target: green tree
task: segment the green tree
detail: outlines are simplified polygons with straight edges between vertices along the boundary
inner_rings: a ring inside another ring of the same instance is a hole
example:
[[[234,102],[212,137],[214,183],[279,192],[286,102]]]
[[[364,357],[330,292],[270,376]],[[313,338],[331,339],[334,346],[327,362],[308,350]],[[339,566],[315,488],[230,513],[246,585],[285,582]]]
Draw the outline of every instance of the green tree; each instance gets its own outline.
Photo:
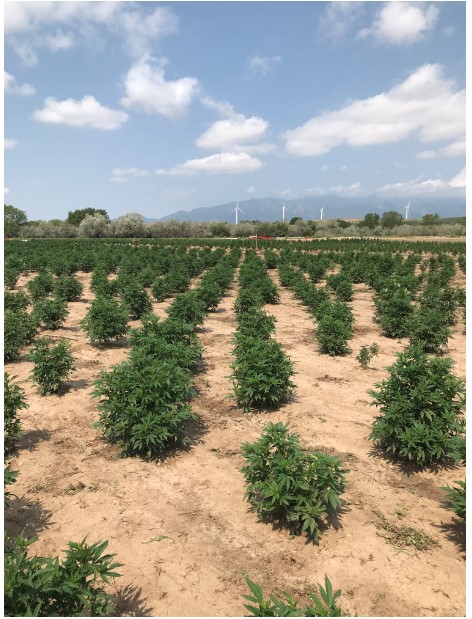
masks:
[[[368,213],[364,216],[364,220],[360,223],[364,226],[372,230],[373,229],[378,225],[379,225],[380,219],[380,215],[376,213]]]
[[[225,222],[212,222],[210,225],[210,230],[213,237],[227,237],[231,236],[230,226]]]
[[[425,214],[422,218],[422,224],[426,226],[437,224],[439,221],[439,215],[436,213],[432,214]]]
[[[82,209],[78,209],[74,211],[69,211],[68,213],[67,222],[72,225],[77,226],[82,222],[87,215],[102,215],[109,223],[109,217],[105,209],[97,209],[90,207]]]
[[[294,216],[296,217],[292,217],[289,222],[289,225],[293,225],[297,223],[299,221],[303,221],[303,218],[298,216]]]
[[[115,235],[119,237],[129,238],[134,237],[141,237],[145,236],[144,217],[137,213],[129,213],[117,219],[115,230]]]
[[[402,224],[403,218],[401,214],[396,211],[387,211],[382,214],[381,220],[381,224],[383,228],[391,229]]]
[[[348,222],[342,219],[339,219],[339,217],[336,221],[341,229],[345,229],[349,227],[350,227],[351,224]]]
[[[21,228],[28,223],[27,216],[25,212],[11,205],[4,205],[4,235],[8,237],[14,237],[19,236]]]

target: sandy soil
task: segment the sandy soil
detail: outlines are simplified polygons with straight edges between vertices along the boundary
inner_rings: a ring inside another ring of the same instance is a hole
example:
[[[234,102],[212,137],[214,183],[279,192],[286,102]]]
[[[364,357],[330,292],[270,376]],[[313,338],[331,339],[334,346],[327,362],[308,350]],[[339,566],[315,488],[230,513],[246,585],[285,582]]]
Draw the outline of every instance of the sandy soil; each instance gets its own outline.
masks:
[[[231,308],[238,290],[235,283],[215,313],[210,313],[198,335],[204,349],[204,368],[196,378],[198,394],[192,404],[201,421],[193,430],[191,448],[155,463],[120,458],[118,449],[103,442],[92,425],[97,419],[96,401],[90,396],[99,371],[126,358],[127,340],[104,348],[93,347],[78,326],[93,297],[87,286],[80,302],[68,304],[71,311],[64,328],[46,334],[70,338],[77,368],[59,396],[39,397],[28,376],[33,365],[24,358],[5,367],[25,389],[29,409],[20,412],[24,433],[12,464],[21,473],[13,489],[17,496],[4,524],[8,531],[40,536],[31,551],[50,556],[60,553],[70,539],[109,540],[109,550],[117,555],[123,575],[113,586],[119,613],[129,616],[242,616],[244,611],[242,595],[246,593],[245,572],[268,592],[289,591],[302,597],[328,574],[334,586],[342,590],[341,605],[347,614],[363,616],[463,616],[465,612],[465,534],[445,505],[441,487],[465,476],[464,467],[410,473],[376,454],[367,438],[376,410],[370,404],[369,388],[387,376],[386,368],[407,343],[384,338],[373,320],[373,294],[367,286],[358,283],[352,305],[356,321],[350,354],[338,359],[319,354],[313,337],[316,327],[303,307],[288,290],[280,288],[281,304],[265,308],[277,318],[276,337],[296,365],[295,398],[278,411],[244,415],[229,397],[233,334],[237,324]],[[268,422],[281,420],[300,434],[303,447],[324,449],[343,458],[350,469],[344,507],[337,521],[322,534],[319,547],[259,521],[245,500],[240,445],[258,438]],[[439,544],[423,552],[395,548],[383,538],[375,510],[380,510],[391,523],[423,530]],[[465,338],[461,322],[454,330],[448,353],[454,360],[456,373],[465,378]],[[376,341],[381,352],[364,371],[354,359],[361,345]],[[170,300],[154,305],[155,312],[163,317]],[[90,274],[79,274],[79,280],[88,285]],[[459,275],[455,285],[465,285]],[[275,271],[270,275],[279,284]]]

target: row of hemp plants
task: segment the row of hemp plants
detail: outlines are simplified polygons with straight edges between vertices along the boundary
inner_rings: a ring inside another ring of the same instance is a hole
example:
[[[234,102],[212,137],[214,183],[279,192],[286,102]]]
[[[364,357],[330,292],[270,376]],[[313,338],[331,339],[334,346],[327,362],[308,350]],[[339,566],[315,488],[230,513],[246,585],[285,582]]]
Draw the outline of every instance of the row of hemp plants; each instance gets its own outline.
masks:
[[[279,301],[278,289],[267,275],[265,264],[252,250],[248,250],[239,274],[239,293],[234,305],[238,326],[234,338],[234,361],[231,367],[233,371],[231,378],[237,403],[247,412],[252,408],[278,408],[293,392],[294,384],[291,379],[294,373],[293,364],[280,345],[272,336],[275,329],[275,318],[262,310],[263,304],[273,304]]]
[[[192,376],[197,370],[203,353],[196,334],[198,325],[203,322],[206,312],[214,309],[230,285],[239,257],[239,249],[221,258],[217,265],[207,271],[196,289],[179,295],[167,309],[168,319],[161,321],[151,313],[144,314],[141,327],[131,330],[130,339],[131,349],[127,360],[101,373],[95,384],[94,397],[98,397],[99,420],[96,424],[107,441],[118,444],[127,456],[138,455],[147,458],[159,457],[166,449],[186,445],[185,428],[186,423],[197,418],[191,410],[190,401],[194,394],[192,387]]]

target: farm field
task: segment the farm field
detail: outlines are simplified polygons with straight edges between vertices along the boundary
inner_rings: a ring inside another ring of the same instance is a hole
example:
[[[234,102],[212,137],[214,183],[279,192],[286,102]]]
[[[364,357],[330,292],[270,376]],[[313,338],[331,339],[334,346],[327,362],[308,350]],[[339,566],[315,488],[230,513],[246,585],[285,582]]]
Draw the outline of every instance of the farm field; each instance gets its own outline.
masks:
[[[137,246],[110,244],[108,249],[117,261],[116,272],[108,272],[107,281],[121,280],[120,269],[132,263],[134,251],[141,256],[157,249],[157,261],[171,255],[166,273],[153,276],[166,278],[172,262],[191,252],[195,268],[182,292],[168,290],[166,298],[157,302],[150,285],[142,285],[152,302],[152,312],[163,322],[176,297],[197,291],[204,277],[226,260],[233,271],[218,303],[206,312],[193,331],[203,350],[193,381],[191,408],[197,417],[185,426],[189,444],[153,458],[123,457],[121,446],[106,442],[98,427],[98,399],[92,396],[99,373],[126,361],[133,347],[129,334],[105,344],[92,343],[81,325],[100,289],[92,284],[103,241],[84,241],[84,251],[95,257],[88,273],[79,268],[73,275],[84,286],[79,300],[69,302],[65,323],[53,330],[39,326],[37,335],[68,340],[75,366],[56,394],[41,396],[30,378],[34,363],[26,357],[30,346],[22,347],[18,357],[5,362],[5,370],[23,390],[29,408],[18,411],[22,432],[7,461],[20,473],[11,491],[15,494],[5,516],[6,533],[38,537],[28,551],[43,556],[59,556],[70,540],[109,541],[107,552],[115,553],[121,575],[110,586],[118,616],[240,616],[247,613],[242,595],[247,595],[246,574],[268,594],[286,592],[303,601],[328,575],[335,589],[342,589],[339,605],[347,616],[465,616],[465,528],[448,506],[444,488],[466,478],[463,463],[414,468],[386,456],[368,438],[378,413],[369,391],[390,375],[387,369],[409,345],[409,337],[387,337],[381,323],[376,319],[376,296],[381,294],[384,280],[358,281],[352,266],[361,254],[373,253],[372,263],[386,264],[385,278],[419,283],[412,296],[412,308],[417,308],[430,279],[454,265],[443,288],[465,289],[465,272],[459,264],[465,245],[452,252],[450,243],[343,242],[303,244],[280,242],[262,243],[257,252],[237,242],[201,242],[195,239],[188,243],[142,243]],[[269,522],[261,522],[245,497],[242,444],[257,441],[269,422],[282,422],[300,437],[302,451],[317,450],[339,458],[348,471],[341,506],[321,530],[319,544]],[[233,395],[234,337],[241,317],[234,309],[242,288],[239,278],[247,260],[269,266],[267,276],[279,295],[278,303],[262,303],[260,309],[276,319],[273,337],[293,364],[293,393],[277,408],[249,406],[248,413]],[[352,332],[341,354],[322,353],[316,337],[319,323],[292,288],[296,275],[334,304],[338,274],[347,273],[352,284],[352,299],[344,302],[352,310]],[[55,270],[51,256],[68,261],[67,244],[51,244],[51,251],[39,243],[12,243],[5,260]],[[451,358],[453,375],[465,380],[466,348],[463,308],[457,304],[449,335],[438,358]],[[29,292],[28,284],[38,275],[38,269],[23,268],[11,293]],[[361,348],[376,343],[380,351],[364,370],[356,359]],[[423,549],[407,544],[401,533],[407,528],[426,535]],[[396,258],[383,261],[378,257],[392,245]],[[143,318],[127,320],[131,328],[141,328]],[[137,281],[140,271],[130,267],[127,273]],[[447,256],[451,262],[437,262],[437,256]],[[404,259],[404,271],[394,265]],[[71,252],[81,254],[80,243]]]

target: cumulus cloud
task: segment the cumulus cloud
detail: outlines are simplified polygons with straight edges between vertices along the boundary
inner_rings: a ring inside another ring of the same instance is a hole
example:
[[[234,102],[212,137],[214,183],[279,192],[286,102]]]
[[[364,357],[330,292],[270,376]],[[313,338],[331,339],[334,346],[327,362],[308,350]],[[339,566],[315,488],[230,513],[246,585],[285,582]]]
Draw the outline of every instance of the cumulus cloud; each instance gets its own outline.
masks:
[[[173,81],[165,81],[164,70],[165,59],[156,60],[146,55],[132,66],[125,78],[124,84],[127,95],[120,101],[127,108],[143,111],[149,114],[160,114],[171,119],[175,119],[183,115],[193,100],[198,95],[199,84],[197,79],[192,77],[186,77]]]
[[[265,57],[254,55],[249,60],[247,64],[248,70],[248,75],[261,76],[266,76],[275,70],[275,69],[280,63],[282,59],[280,56],[275,56]]]
[[[6,150],[15,148],[18,143],[17,140],[10,138],[11,139],[5,138],[4,139],[4,149]]]
[[[385,3],[378,13],[371,27],[362,29],[358,33],[358,38],[372,37],[379,42],[398,45],[409,45],[417,42],[424,38],[425,34],[433,30],[438,20],[438,8],[432,4],[389,1]]]
[[[251,143],[258,141],[265,135],[269,127],[269,123],[261,118],[253,116],[248,118],[241,114],[236,117],[229,119],[217,121],[210,126],[196,141],[196,145],[201,148],[212,149],[223,149],[237,145]]]
[[[440,149],[434,150],[426,150],[418,152],[416,156],[419,159],[431,159],[443,157],[450,157],[465,156],[466,152],[466,141],[457,141],[446,146]]]
[[[242,173],[255,171],[263,166],[261,161],[244,153],[237,153],[225,152],[212,155],[202,158],[189,160],[168,170],[162,169],[155,170],[157,175],[181,176],[195,176],[201,173],[209,173],[213,174],[228,173]]]
[[[449,181],[448,185],[453,188],[465,188],[466,186],[466,168],[464,167],[458,174]]]
[[[178,29],[178,19],[170,8],[162,6],[154,7],[151,12],[148,7],[132,2],[46,2],[5,2],[4,21],[6,42],[13,47],[23,61],[31,65],[37,63],[37,50],[42,47],[48,47],[53,50],[66,49],[72,45],[76,39],[74,31],[79,33],[77,40],[86,40],[83,35],[85,30],[90,34],[94,29],[105,28],[111,33],[120,38],[131,57],[139,57],[165,36],[175,33]],[[66,26],[71,30],[66,34],[57,29],[55,34],[50,30],[60,25]]]
[[[318,22],[318,29],[322,37],[330,40],[335,43],[343,41],[348,33],[362,14],[364,9],[364,2],[351,2],[337,1],[328,3]]]
[[[357,100],[338,110],[323,113],[297,128],[286,132],[281,136],[286,142],[286,148],[289,153],[300,156],[317,156],[328,152],[333,148],[344,143],[353,146],[367,146],[376,144],[393,143],[416,135],[422,143],[450,139],[463,140],[465,135],[465,90],[457,90],[453,81],[444,79],[440,65],[434,64],[427,64],[414,71],[406,80],[383,93],[363,100]]]
[[[10,193],[10,189],[8,187],[4,187],[4,194],[8,194]]]
[[[101,104],[92,96],[85,96],[82,100],[78,101],[71,99],[59,101],[51,97],[45,99],[44,109],[34,111],[33,118],[41,122],[55,124],[66,125],[76,127],[88,127],[105,130],[114,130],[120,128],[123,123],[127,121],[129,115],[125,112],[111,109]]]
[[[422,176],[412,180],[401,182],[387,184],[381,187],[377,191],[378,193],[411,195],[420,194],[444,193],[451,190],[464,189],[466,185],[466,169],[465,167],[454,177],[448,181],[440,178],[423,180]]]
[[[252,186],[247,187],[246,192],[251,194],[256,192],[254,191],[256,191],[254,186],[250,185]]]
[[[149,176],[149,170],[142,170],[135,167],[130,167],[128,168],[116,168],[112,170],[112,175],[119,177],[131,176],[140,177]]]
[[[21,84],[17,84],[14,76],[8,72],[4,71],[4,89],[5,93],[12,94],[16,94],[22,96],[29,96],[35,94],[35,88],[31,85],[27,83]]]

